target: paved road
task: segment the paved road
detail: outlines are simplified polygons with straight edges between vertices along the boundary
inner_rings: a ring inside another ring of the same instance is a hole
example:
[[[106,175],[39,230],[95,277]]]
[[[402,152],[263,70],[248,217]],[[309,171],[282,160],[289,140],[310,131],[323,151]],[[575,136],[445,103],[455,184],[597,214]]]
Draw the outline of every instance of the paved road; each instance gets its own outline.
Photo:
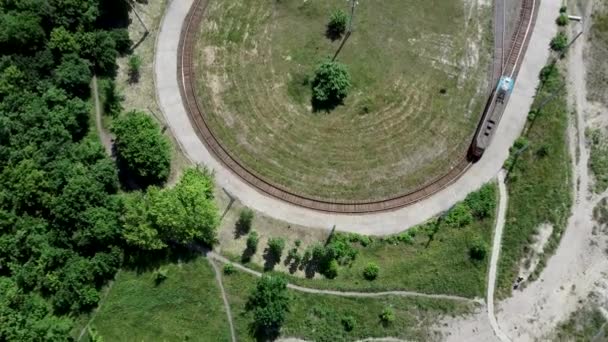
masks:
[[[177,78],[177,52],[182,24],[193,1],[189,0],[170,1],[157,40],[155,59],[155,78],[158,101],[169,126],[185,154],[192,162],[203,164],[215,171],[217,184],[238,198],[243,204],[274,218],[300,225],[328,229],[335,225],[338,230],[366,234],[385,235],[395,233],[425,221],[438,213],[446,210],[496,176],[508,154],[508,150],[523,128],[538,82],[538,75],[548,56],[548,46],[550,38],[545,34],[549,26],[554,27],[554,21],[538,21],[534,29],[529,47],[523,61],[518,79],[492,143],[482,159],[470,168],[467,173],[449,187],[422,201],[407,207],[390,212],[355,215],[334,214],[319,212],[295,206],[265,195],[252,188],[215,159],[198,137],[190,122],[181,99]],[[540,17],[548,4],[558,0],[543,0],[541,4]]]

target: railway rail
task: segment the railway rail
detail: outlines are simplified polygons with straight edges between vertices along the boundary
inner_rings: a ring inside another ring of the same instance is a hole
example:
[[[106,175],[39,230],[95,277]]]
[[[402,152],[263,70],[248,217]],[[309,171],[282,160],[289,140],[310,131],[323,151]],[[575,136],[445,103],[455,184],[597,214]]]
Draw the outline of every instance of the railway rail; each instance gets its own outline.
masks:
[[[492,130],[488,136],[483,133],[490,120],[494,121],[493,127],[497,124],[504,110],[504,105],[497,105],[495,87],[491,90],[477,129],[468,148],[449,168],[446,173],[421,185],[417,190],[381,200],[367,201],[335,201],[303,195],[269,181],[243,165],[225,149],[206,123],[203,111],[195,92],[195,72],[193,65],[194,47],[197,39],[198,29],[203,18],[209,0],[195,0],[182,27],[178,49],[177,73],[181,96],[185,108],[199,138],[216,158],[232,172],[261,192],[294,205],[324,212],[351,214],[360,214],[393,210],[418,202],[442,190],[454,182],[470,168],[490,142]],[[516,29],[510,41],[506,61],[504,57],[505,46],[503,41],[504,25],[495,25],[495,39],[500,39],[501,44],[495,44],[492,78],[493,85],[499,76],[506,71],[515,79],[528,44],[537,13],[539,0],[522,0],[522,7]],[[497,17],[504,16],[504,1],[496,0],[495,6],[502,2],[502,6],[495,9]],[[484,137],[482,146],[479,137]]]

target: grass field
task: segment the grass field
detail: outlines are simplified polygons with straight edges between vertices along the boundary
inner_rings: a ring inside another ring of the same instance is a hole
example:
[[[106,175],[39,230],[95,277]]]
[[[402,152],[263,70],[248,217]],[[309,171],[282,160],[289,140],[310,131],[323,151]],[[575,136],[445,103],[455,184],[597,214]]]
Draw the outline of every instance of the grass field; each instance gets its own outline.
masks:
[[[402,289],[429,293],[450,294],[468,297],[483,297],[485,290],[487,267],[495,218],[494,210],[491,210],[490,216],[483,219],[474,219],[471,223],[459,228],[451,227],[441,223],[435,233],[435,221],[410,229],[405,234],[411,236],[411,241],[399,241],[397,236],[383,238],[371,237],[371,243],[364,247],[361,243],[350,243],[358,252],[355,261],[349,266],[340,267],[336,279],[327,279],[317,273],[313,279],[307,279],[304,267],[293,267],[294,263],[288,260],[287,251],[294,247],[296,239],[302,240],[302,244],[298,249],[300,255],[304,254],[306,247],[316,242],[323,243],[327,238],[327,233],[307,237],[301,229],[289,228],[267,230],[262,221],[254,221],[254,228],[261,237],[257,252],[252,258],[248,266],[262,271],[265,260],[263,255],[267,239],[271,237],[283,237],[287,242],[281,261],[274,266],[274,270],[290,274],[290,282],[310,287],[348,290],[373,291]],[[228,236],[234,242],[227,242],[223,237],[221,245],[221,253],[240,263],[246,237],[234,238],[234,228],[230,228],[229,232],[223,231],[220,235]],[[488,248],[487,256],[482,260],[473,260],[469,254],[472,243],[480,239]],[[371,261],[380,267],[379,277],[373,281],[364,280],[363,270]],[[492,183],[487,186],[487,194],[491,206],[495,208],[498,195],[496,185]]]
[[[203,257],[181,263],[168,263],[162,267],[167,270],[167,279],[156,285],[154,270],[141,272],[123,270],[119,273],[109,293],[100,308],[91,325],[106,341],[230,341],[230,333],[220,292],[215,280],[213,270]]]
[[[541,270],[545,259],[557,246],[567,222],[572,202],[572,188],[571,161],[568,149],[567,130],[569,113],[567,103],[567,93],[563,86],[565,81],[559,66],[537,92],[533,108],[553,94],[559,94],[544,107],[534,120],[528,122],[524,136],[528,146],[518,157],[512,158],[512,167],[507,179],[507,186],[509,194],[509,201],[498,272],[497,291],[499,297],[508,296],[519,269],[520,262],[530,254],[530,245],[537,230],[543,224],[551,224],[553,228],[552,234],[544,248],[543,257],[536,269],[536,275]]]
[[[588,46],[588,52],[585,56],[589,64],[587,75],[587,88],[589,101],[598,101],[608,108],[608,92],[605,91],[608,86],[608,63],[605,56],[608,55],[608,6],[606,2],[598,1],[594,3],[595,6],[592,18],[593,23],[590,30]]]
[[[440,320],[442,315],[458,315],[470,312],[473,308],[472,304],[459,303],[454,301],[422,299],[391,296],[379,298],[348,298],[332,296],[306,294],[290,290],[291,308],[281,332],[281,337],[296,337],[312,341],[349,341],[375,337],[391,337],[419,341],[429,341],[438,340],[438,336],[431,327]],[[238,272],[223,278],[235,322],[238,341],[253,341],[248,327],[252,320],[252,315],[244,309],[249,294],[255,286],[256,278],[248,274]],[[388,306],[392,307],[395,313],[395,321],[388,325],[382,325],[379,316],[383,309]],[[341,320],[348,315],[355,319],[355,328],[349,332],[344,329]]]
[[[212,130],[233,156],[262,177],[292,190],[312,197],[351,200],[376,199],[407,192],[441,174],[465,152],[477,123],[486,95],[492,46],[491,7],[469,0],[443,1],[370,0],[361,2],[357,8],[355,30],[337,59],[350,69],[353,86],[344,104],[329,113],[312,111],[310,78],[317,63],[333,55],[340,43],[325,37],[326,23],[333,9],[349,9],[345,0],[307,1],[228,0],[209,2],[196,51],[195,66],[200,101]]]

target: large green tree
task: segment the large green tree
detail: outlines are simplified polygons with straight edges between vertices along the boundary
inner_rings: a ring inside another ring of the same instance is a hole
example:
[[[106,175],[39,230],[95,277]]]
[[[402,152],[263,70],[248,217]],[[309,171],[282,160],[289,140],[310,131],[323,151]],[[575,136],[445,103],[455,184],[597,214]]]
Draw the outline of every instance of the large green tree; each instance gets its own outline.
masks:
[[[277,336],[289,310],[290,304],[290,297],[287,291],[287,283],[283,276],[264,274],[257,283],[256,287],[250,295],[247,304],[247,309],[253,312],[254,321],[253,326],[257,334],[264,338],[273,338]]]
[[[341,63],[333,61],[325,61],[317,66],[312,84],[313,104],[317,109],[331,109],[341,104],[346,97],[351,86],[350,76],[345,65]]]
[[[125,171],[127,176],[131,178],[141,186],[144,187],[151,185],[156,185],[164,183],[169,175],[171,158],[168,138],[163,135],[159,126],[150,116],[145,113],[137,111],[131,111],[114,121],[112,128],[112,132],[116,135],[115,144],[117,159],[120,167]]]

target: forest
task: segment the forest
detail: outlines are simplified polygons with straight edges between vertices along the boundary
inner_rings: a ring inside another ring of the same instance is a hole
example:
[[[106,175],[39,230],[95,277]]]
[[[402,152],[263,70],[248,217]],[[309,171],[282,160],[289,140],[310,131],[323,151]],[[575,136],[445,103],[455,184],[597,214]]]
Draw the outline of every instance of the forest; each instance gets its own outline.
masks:
[[[147,154],[158,155],[153,146],[148,151],[137,125],[120,134],[122,145],[116,146],[119,163],[106,154],[90,123],[91,103],[90,81],[94,75],[111,79],[117,71],[116,57],[129,52],[132,43],[127,32],[129,3],[125,0],[0,0],[0,341],[67,341],[76,317],[93,309],[100,299],[100,290],[127,260],[126,256],[197,241],[213,244],[218,217],[212,199],[213,177],[205,170],[192,169],[186,172],[182,182],[170,189],[161,188],[169,172],[163,170],[163,177],[132,192],[121,184],[122,165],[139,165],[128,158],[145,158]],[[158,128],[143,120],[148,129],[142,131],[158,140],[166,139]],[[192,220],[193,215],[203,215],[194,227],[184,220]],[[157,145],[169,160],[166,142]]]

